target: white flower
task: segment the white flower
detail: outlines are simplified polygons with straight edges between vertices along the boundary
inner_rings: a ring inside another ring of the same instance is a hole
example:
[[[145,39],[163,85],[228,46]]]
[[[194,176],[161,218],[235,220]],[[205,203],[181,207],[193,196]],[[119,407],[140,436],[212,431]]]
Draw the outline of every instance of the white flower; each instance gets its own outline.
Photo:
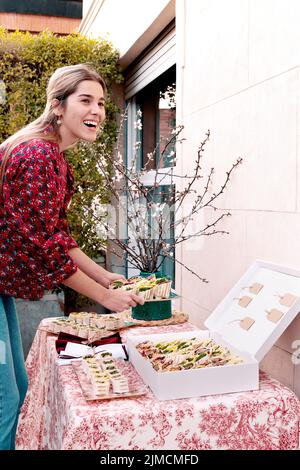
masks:
[[[141,119],[138,119],[138,120],[134,122],[134,128],[140,130],[142,130],[142,123]]]

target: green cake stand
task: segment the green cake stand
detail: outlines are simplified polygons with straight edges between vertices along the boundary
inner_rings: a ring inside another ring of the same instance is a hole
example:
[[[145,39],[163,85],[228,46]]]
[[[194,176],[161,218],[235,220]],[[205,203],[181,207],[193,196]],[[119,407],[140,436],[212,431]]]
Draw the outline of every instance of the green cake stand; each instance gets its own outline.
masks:
[[[171,318],[172,314],[171,300],[167,299],[167,300],[150,301],[146,301],[143,305],[138,305],[132,308],[132,312],[131,317],[137,320],[143,320],[148,321],[161,320]]]
[[[132,308],[132,312],[131,317],[138,320],[150,321],[167,319],[172,317],[172,312],[171,299],[167,299],[165,300],[159,300],[147,301],[142,305],[138,305]],[[145,272],[141,272],[140,275],[142,277],[147,277],[154,273],[157,278],[162,277],[161,272],[149,273]]]

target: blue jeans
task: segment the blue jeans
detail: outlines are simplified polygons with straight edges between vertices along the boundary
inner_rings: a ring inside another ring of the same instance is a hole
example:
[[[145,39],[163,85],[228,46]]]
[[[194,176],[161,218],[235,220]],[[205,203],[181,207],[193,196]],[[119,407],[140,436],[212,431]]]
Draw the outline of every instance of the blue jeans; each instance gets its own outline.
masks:
[[[14,299],[6,295],[0,295],[0,450],[15,450],[15,439],[20,409],[24,401],[28,386],[28,380],[25,365],[17,314]]]

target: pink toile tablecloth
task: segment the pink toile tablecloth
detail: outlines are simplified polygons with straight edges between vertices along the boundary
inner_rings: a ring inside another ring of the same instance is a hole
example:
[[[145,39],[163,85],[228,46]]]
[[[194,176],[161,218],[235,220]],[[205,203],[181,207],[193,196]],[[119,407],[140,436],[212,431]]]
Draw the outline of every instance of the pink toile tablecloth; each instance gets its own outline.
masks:
[[[102,450],[147,449],[189,450],[204,449],[298,449],[300,404],[293,392],[265,374],[261,374],[260,390],[256,391],[196,398],[165,401],[158,401],[149,389],[147,395],[135,398],[92,402],[86,402],[75,374],[71,366],[58,366],[56,362],[55,336],[38,330],[26,362],[30,381],[30,388],[21,413],[17,437],[17,449],[95,449]],[[194,328],[188,323],[174,327],[136,329],[137,333],[172,331],[186,331]],[[126,367],[129,374],[137,381],[141,380],[129,362]],[[47,318],[40,325],[47,324]]]

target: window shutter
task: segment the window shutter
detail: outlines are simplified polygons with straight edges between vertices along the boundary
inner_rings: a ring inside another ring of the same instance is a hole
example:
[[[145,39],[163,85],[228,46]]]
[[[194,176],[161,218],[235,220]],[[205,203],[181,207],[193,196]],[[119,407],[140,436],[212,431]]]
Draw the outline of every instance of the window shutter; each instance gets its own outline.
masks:
[[[176,43],[175,22],[172,22],[149,47],[128,69],[125,75],[125,99],[129,99],[164,72],[176,63]]]

